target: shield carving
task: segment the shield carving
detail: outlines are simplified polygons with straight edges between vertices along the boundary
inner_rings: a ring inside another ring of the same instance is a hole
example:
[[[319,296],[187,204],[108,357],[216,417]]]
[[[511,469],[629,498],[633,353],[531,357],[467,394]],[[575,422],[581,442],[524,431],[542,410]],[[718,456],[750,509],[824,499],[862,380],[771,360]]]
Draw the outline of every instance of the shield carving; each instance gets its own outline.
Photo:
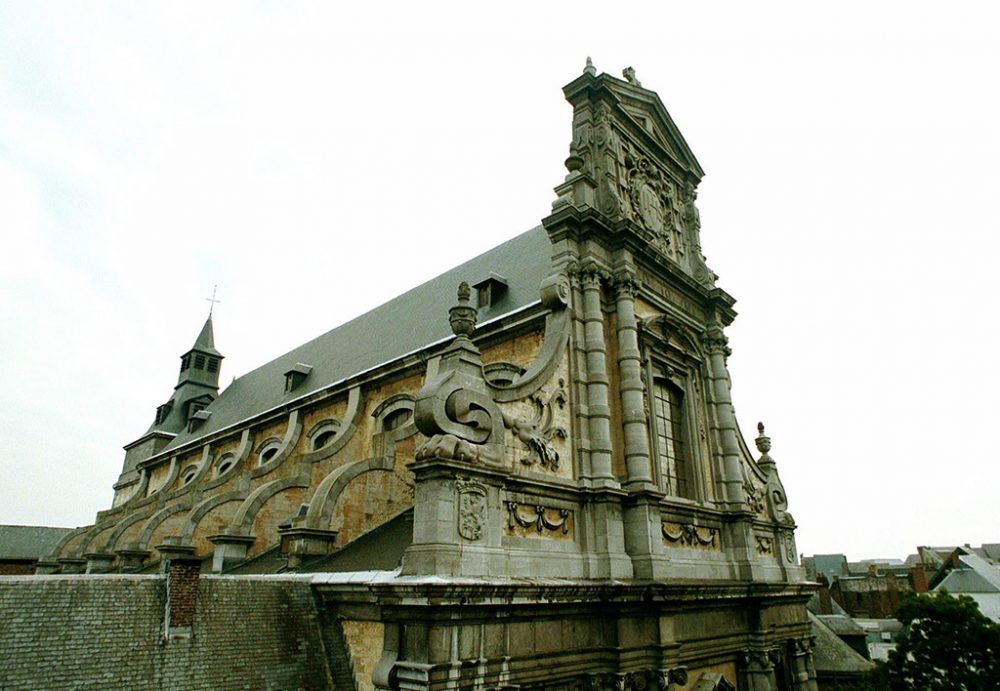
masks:
[[[457,480],[456,485],[458,496],[458,532],[462,538],[472,541],[479,540],[482,536],[486,521],[487,505],[487,490],[485,486],[476,482],[465,480]]]

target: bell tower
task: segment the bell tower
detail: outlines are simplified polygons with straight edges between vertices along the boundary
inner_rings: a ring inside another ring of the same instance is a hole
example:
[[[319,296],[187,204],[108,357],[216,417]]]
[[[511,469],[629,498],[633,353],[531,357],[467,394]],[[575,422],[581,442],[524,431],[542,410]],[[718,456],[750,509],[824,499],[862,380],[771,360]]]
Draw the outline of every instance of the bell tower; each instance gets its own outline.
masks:
[[[182,355],[178,379],[173,393],[168,401],[157,407],[153,423],[139,439],[125,446],[126,454],[123,470],[114,487],[115,491],[114,506],[129,498],[139,480],[137,465],[142,461],[159,452],[179,434],[186,430],[193,430],[207,419],[208,412],[204,410],[218,395],[221,362],[224,357],[214,346],[214,331],[212,317],[210,313],[191,348]]]

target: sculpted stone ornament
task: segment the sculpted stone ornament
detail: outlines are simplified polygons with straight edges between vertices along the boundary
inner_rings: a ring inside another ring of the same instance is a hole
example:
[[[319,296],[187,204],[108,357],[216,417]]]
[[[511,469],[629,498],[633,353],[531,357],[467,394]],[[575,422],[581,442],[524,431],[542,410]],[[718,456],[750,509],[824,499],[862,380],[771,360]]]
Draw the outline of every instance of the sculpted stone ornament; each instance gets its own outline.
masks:
[[[774,459],[770,457],[769,452],[771,448],[771,439],[765,435],[763,422],[758,422],[758,436],[755,440],[756,447],[762,454],[757,463],[766,476],[766,494],[770,517],[775,521],[783,525],[794,526],[794,520],[787,510],[787,497],[779,476]]]
[[[416,460],[424,460],[434,458],[472,463],[500,464],[503,460],[503,443],[504,429],[501,411],[488,392],[488,387],[482,375],[482,365],[479,352],[469,338],[476,325],[476,310],[470,304],[471,291],[467,283],[463,282],[458,289],[458,304],[450,310],[450,322],[457,339],[443,352],[438,375],[426,383],[417,396],[414,406],[414,421],[419,431],[429,438],[416,449]]]
[[[661,526],[661,531],[663,536],[667,541],[689,546],[715,546],[718,535],[718,529],[711,527],[703,528],[690,524],[680,524],[679,529],[671,530],[665,522]],[[702,531],[706,531],[704,535]]]
[[[563,387],[565,382],[560,379],[558,389],[546,397],[541,394],[533,394],[530,398],[536,409],[536,414],[530,419],[516,418],[503,414],[504,425],[513,432],[514,436],[528,448],[529,455],[521,458],[521,463],[529,467],[538,463],[544,468],[555,471],[559,466],[559,455],[552,443],[553,438],[558,437],[564,440],[567,436],[566,429],[554,424],[554,403],[562,410],[567,400],[567,395]]]
[[[508,527],[513,528],[517,526],[524,528],[534,527],[539,534],[548,531],[554,532],[560,530],[564,534],[569,533],[569,526],[568,519],[572,512],[568,509],[551,509],[542,505],[535,505],[529,508],[530,513],[526,518],[519,510],[520,504],[510,500],[507,504],[508,514]],[[548,516],[549,512],[558,513],[559,519],[553,519]]]
[[[479,540],[482,536],[486,522],[487,512],[487,488],[480,483],[459,478],[456,482],[456,488],[458,495],[458,533],[464,538],[471,541]]]
[[[677,205],[674,183],[661,170],[658,165],[636,148],[629,145],[626,149],[624,158],[630,211],[630,217],[653,234],[653,244],[672,258],[679,261],[685,253],[682,222]]]

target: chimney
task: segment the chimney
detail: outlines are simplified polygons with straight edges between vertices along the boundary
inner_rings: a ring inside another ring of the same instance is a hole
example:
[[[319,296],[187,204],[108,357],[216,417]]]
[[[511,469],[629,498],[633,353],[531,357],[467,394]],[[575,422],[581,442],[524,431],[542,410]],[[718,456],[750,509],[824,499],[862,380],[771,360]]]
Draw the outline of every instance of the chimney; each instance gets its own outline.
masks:
[[[928,583],[924,564],[919,563],[911,565],[910,572],[914,592],[919,593],[925,593],[929,591]]]
[[[186,637],[190,635],[195,613],[199,578],[201,563],[199,559],[181,557],[167,560],[166,575],[167,602],[165,617],[165,635],[168,639],[175,637]]]
[[[825,574],[822,573],[818,575],[817,580],[820,586],[818,594],[820,605],[820,612],[823,614],[833,614],[832,609],[829,582]]]

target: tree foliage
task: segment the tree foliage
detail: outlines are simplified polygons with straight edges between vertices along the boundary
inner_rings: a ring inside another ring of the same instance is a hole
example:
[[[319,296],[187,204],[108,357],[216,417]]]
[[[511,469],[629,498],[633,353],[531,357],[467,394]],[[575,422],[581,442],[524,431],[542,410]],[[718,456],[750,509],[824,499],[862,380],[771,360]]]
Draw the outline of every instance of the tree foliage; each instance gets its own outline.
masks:
[[[905,626],[897,641],[897,648],[889,653],[888,663],[873,676],[885,683],[892,691],[917,689],[929,691],[944,690],[959,690],[972,691],[1000,689],[1000,625],[983,615],[972,598],[962,595],[954,597],[942,590],[932,594],[906,594],[895,616]]]

